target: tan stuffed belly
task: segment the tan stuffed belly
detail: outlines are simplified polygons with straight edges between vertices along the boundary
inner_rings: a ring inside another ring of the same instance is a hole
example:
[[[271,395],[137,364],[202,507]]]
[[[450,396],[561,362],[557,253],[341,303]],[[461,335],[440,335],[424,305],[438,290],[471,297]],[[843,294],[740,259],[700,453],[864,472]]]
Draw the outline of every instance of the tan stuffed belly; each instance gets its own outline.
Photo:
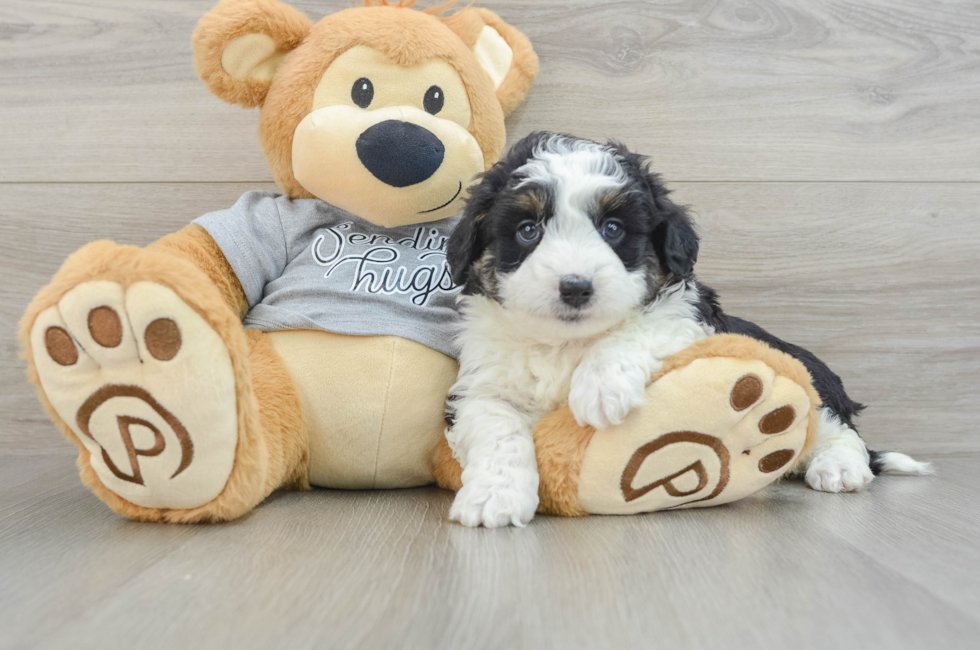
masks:
[[[301,330],[269,333],[273,345],[293,374],[299,391],[309,432],[310,462],[310,482],[315,486],[350,489],[411,487],[432,482],[432,459],[436,444],[443,435],[445,398],[457,374],[457,363],[452,358],[413,341],[393,336],[375,337],[349,336],[319,331]]]

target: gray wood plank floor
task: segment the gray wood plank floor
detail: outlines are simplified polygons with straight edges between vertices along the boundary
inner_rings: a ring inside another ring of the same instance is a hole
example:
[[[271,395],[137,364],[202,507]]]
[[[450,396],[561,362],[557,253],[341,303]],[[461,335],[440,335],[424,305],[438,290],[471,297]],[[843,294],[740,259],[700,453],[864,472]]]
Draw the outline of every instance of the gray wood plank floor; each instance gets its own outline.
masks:
[[[0,485],[0,648],[177,646],[408,648],[612,647],[867,648],[971,647],[980,632],[980,490],[973,478],[980,453],[980,3],[973,0],[620,0],[483,0],[529,36],[541,55],[541,74],[526,103],[507,120],[511,141],[537,128],[616,138],[652,156],[681,201],[691,205],[703,237],[699,276],[721,292],[727,309],[807,347],[831,363],[856,398],[869,403],[861,431],[874,447],[899,449],[936,461],[940,474],[927,478],[881,477],[862,495],[824,495],[790,480],[730,507],[627,518],[539,519],[525,530],[471,531],[446,521],[450,496],[433,488],[391,492],[281,494],[232,525],[189,527],[133,524],[114,515],[80,485],[72,465],[73,449],[47,421],[24,379],[14,332],[25,305],[71,251],[100,237],[143,245],[208,211],[226,207],[247,189],[275,189],[256,137],[257,114],[220,103],[194,76],[189,43],[194,24],[217,0],[0,0]],[[296,0],[293,4],[315,19],[360,0]]]
[[[980,545],[980,491],[973,475],[980,453],[935,458],[941,474],[926,478],[892,477],[874,482],[866,492],[854,495],[823,495],[789,480],[731,506],[633,517],[538,518],[525,530],[474,530],[447,523],[450,495],[435,488],[382,492],[319,491],[278,495],[239,522],[206,526],[149,525],[126,522],[109,511],[77,481],[71,461],[63,457],[0,457],[0,640],[5,647],[466,648],[894,648],[969,648],[980,633]]]

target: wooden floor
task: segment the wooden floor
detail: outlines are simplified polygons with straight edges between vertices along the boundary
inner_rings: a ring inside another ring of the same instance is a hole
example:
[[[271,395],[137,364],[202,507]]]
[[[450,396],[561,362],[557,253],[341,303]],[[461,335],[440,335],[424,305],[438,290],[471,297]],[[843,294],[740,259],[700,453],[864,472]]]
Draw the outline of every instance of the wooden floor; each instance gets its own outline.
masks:
[[[883,479],[859,495],[825,495],[792,480],[730,506],[632,517],[538,518],[527,529],[469,529],[447,522],[450,495],[435,488],[382,492],[321,491],[276,496],[242,520],[225,525],[181,526],[136,524],[115,516],[77,482],[70,460],[51,456],[0,458],[0,646],[56,648],[434,648],[807,648],[974,648],[980,629],[980,545],[980,490],[974,476],[980,453],[938,459],[939,477]]]
[[[221,104],[194,76],[189,43],[194,24],[216,0],[0,0],[0,402],[0,648],[176,646],[411,648],[596,647],[968,648],[980,634],[980,488],[974,479],[980,447],[980,2],[905,0],[482,0],[530,37],[541,57],[541,74],[528,99],[507,121],[511,141],[537,128],[619,140],[651,156],[682,202],[692,205],[703,239],[698,274],[721,292],[728,311],[753,319],[829,360],[855,398],[870,404],[861,431],[873,447],[900,449],[937,462],[940,474],[930,478],[881,478],[860,495],[823,495],[790,481],[730,507],[628,518],[538,519],[525,530],[471,531],[447,522],[449,496],[434,489],[381,493],[318,492],[277,496],[238,523],[195,527],[138,525],[119,519],[83,488],[74,473],[71,447],[48,422],[25,380],[13,331],[26,305],[71,251],[99,237],[143,245],[208,211],[227,207],[246,189],[274,187],[256,138],[257,113]],[[294,4],[316,18],[359,1],[298,0]]]

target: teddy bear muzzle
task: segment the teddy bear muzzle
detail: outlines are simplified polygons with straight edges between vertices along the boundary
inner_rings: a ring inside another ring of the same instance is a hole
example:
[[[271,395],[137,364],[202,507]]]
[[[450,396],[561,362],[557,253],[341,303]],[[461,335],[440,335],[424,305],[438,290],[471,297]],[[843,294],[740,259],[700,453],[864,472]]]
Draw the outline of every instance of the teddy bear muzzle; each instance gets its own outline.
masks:
[[[292,146],[292,165],[296,180],[314,196],[377,225],[393,227],[439,220],[460,212],[462,191],[484,168],[483,154],[472,134],[457,123],[436,117],[410,106],[390,106],[371,110],[335,105],[316,109],[305,117],[295,130]]]

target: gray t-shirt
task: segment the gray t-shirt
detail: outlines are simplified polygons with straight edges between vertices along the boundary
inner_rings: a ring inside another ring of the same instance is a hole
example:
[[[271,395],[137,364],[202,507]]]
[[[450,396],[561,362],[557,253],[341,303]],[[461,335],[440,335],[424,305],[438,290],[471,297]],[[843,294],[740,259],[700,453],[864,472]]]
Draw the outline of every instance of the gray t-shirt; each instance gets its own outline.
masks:
[[[459,356],[452,331],[457,315],[454,306],[459,287],[453,285],[446,259],[446,244],[459,216],[435,222],[392,228],[377,226],[317,199],[295,199],[260,190],[244,194],[230,209],[209,213],[194,221],[208,231],[224,253],[242,285],[250,306],[244,321],[246,328],[265,330],[316,329],[350,335],[392,335],[410,339],[454,357]]]

